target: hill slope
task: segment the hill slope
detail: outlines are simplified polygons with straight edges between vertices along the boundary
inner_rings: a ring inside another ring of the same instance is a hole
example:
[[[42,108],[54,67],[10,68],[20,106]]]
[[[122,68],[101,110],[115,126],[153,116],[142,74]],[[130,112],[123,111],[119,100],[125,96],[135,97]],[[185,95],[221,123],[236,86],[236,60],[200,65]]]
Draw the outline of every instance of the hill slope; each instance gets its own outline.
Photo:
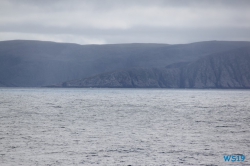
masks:
[[[163,67],[174,63],[183,62],[190,62],[210,54],[250,45],[250,42],[226,42],[216,41],[202,42],[187,44],[172,45],[162,44],[121,44],[99,45],[82,45],[62,43],[35,41],[16,40],[14,41],[4,41],[0,42],[0,81],[2,86],[10,86],[33,87],[50,85],[71,80],[90,77],[101,73],[128,69],[137,67],[142,68]]]
[[[250,88],[250,47],[246,47],[242,48],[236,49],[229,51],[208,55],[196,61],[189,63],[185,63],[173,65],[170,65],[165,68],[136,68],[127,70],[119,71],[97,75],[97,76],[79,80],[74,80],[69,82],[65,82],[62,86],[67,87],[117,87],[122,88],[126,87],[135,88]]]

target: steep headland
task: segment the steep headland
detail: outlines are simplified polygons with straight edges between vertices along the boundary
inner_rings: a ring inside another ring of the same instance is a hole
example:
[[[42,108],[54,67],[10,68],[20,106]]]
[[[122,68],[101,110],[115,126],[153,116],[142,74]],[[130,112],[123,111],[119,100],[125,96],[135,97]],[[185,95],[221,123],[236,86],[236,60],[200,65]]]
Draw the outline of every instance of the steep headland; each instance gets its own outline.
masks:
[[[236,49],[219,53],[212,54],[201,58],[193,62],[187,63],[183,63],[173,64],[168,66],[164,68],[136,68],[125,70],[112,72],[108,73],[100,74],[96,76],[79,80],[75,80],[63,83],[62,86],[67,87],[106,87],[133,88],[250,88],[250,47],[244,47]]]
[[[72,80],[87,79],[101,77],[108,77],[109,74],[101,74],[111,72],[118,78],[124,82],[124,86],[133,87],[183,87],[184,85],[188,87],[195,87],[199,85],[192,83],[191,79],[197,79],[199,78],[189,76],[185,82],[189,82],[184,84],[181,79],[177,84],[178,78],[170,80],[170,78],[176,77],[180,73],[184,74],[185,72],[171,66],[176,66],[194,62],[201,58],[209,55],[244,47],[250,46],[250,42],[236,42],[214,41],[200,42],[188,44],[179,44],[175,45],[161,44],[142,44],[138,43],[126,44],[88,45],[83,45],[64,43],[47,42],[41,41],[17,40],[12,41],[4,41],[0,42],[0,86],[15,87],[36,87],[52,85],[57,85],[63,81],[65,86]],[[92,85],[100,86],[105,85],[94,81]],[[125,80],[129,78],[133,80],[131,85]],[[187,74],[192,72],[192,67],[188,67]],[[114,84],[112,77],[108,82]],[[171,69],[164,67],[170,65]],[[155,83],[158,78],[162,80]],[[117,87],[123,87],[118,84]]]

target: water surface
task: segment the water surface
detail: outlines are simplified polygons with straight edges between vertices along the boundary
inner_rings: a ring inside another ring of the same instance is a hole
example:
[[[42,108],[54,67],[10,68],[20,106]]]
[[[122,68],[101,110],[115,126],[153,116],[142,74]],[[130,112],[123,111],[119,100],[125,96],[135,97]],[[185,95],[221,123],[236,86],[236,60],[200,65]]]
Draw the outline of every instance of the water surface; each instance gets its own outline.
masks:
[[[7,89],[1,88],[0,93],[0,160],[1,166],[14,165],[115,165],[241,165],[250,165],[250,94],[250,90],[184,90],[152,89],[41,89]],[[243,154],[247,157],[243,163],[224,162],[223,155]]]

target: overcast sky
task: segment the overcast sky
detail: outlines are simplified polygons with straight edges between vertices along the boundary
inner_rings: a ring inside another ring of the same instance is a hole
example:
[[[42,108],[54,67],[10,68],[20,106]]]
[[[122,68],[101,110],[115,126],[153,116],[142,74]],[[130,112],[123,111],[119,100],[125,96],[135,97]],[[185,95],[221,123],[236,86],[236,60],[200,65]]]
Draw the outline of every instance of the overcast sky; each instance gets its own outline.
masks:
[[[0,40],[28,39],[85,44],[135,43],[167,43],[171,44],[180,43],[186,43],[211,40],[250,41],[250,0],[149,0],[0,0]]]

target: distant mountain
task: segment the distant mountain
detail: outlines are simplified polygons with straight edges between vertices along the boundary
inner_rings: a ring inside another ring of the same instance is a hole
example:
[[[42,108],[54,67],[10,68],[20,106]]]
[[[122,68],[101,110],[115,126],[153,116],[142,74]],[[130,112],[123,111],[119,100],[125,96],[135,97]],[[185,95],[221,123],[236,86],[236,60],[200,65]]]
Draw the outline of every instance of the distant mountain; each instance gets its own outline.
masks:
[[[4,41],[0,42],[0,86],[35,87],[51,85],[72,80],[82,79],[94,76],[103,73],[118,71],[135,70],[138,72],[142,70],[142,68],[163,68],[167,65],[173,65],[192,62],[208,55],[243,47],[246,46],[250,46],[250,42],[236,42],[214,41],[200,42],[188,44],[169,45],[167,44],[132,44],[119,44],[97,45],[82,45],[63,43],[46,42],[40,41],[18,40],[12,41]],[[146,69],[150,71],[154,69]]]
[[[211,54],[193,62],[187,63],[179,63],[170,65],[164,68],[135,68],[127,70],[118,71],[107,73],[102,74],[92,77],[84,79],[65,82],[60,86],[69,87],[100,87],[123,88],[250,88],[250,47],[245,47],[223,52]]]

